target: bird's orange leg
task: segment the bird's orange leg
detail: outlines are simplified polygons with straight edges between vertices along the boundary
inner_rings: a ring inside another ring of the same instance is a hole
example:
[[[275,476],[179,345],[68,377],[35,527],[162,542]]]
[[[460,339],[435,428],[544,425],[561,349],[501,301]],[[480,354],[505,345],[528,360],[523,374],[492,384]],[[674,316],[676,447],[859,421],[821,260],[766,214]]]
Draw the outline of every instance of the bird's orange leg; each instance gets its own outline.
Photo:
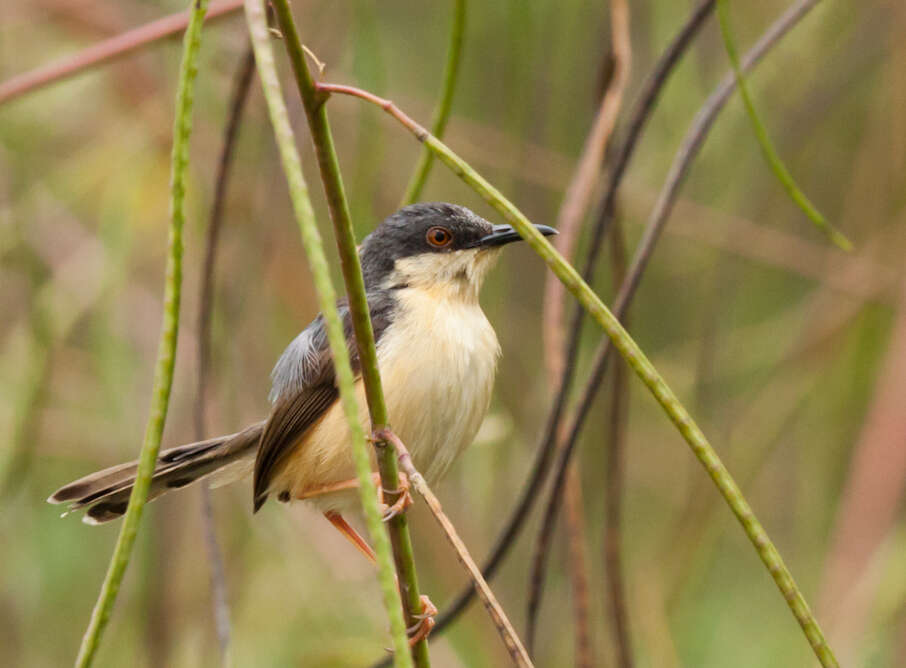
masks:
[[[329,511],[324,513],[324,517],[366,557],[372,563],[377,563],[374,551],[365,539],[338,512]],[[427,595],[422,595],[420,599],[422,604],[422,613],[412,616],[420,621],[407,629],[410,647],[414,645],[429,635],[435,624],[435,617],[438,611]],[[354,481],[346,481],[333,485],[325,486],[322,493],[327,493],[355,487]],[[408,481],[403,495],[389,510],[393,510],[408,494]],[[400,505],[402,511],[411,504],[411,496],[408,503]],[[318,494],[306,494],[303,498],[309,498]],[[394,514],[401,511],[397,509]],[[389,519],[386,514],[384,518]]]
[[[303,500],[332,493],[358,488],[359,482],[357,478],[324,485],[307,490],[296,498]],[[380,485],[380,477],[378,473],[373,473],[372,477],[376,485]]]
[[[438,611],[427,595],[422,595],[420,599],[422,604],[422,613],[412,616],[420,621],[407,629],[410,647],[427,637],[435,625],[435,617]],[[367,558],[374,564],[376,561],[375,553],[366,540],[344,519],[340,513],[330,511],[323,514],[325,518]]]
[[[362,536],[337,512],[331,511],[324,513],[325,518],[339,531],[367,558],[374,564],[376,561],[375,554],[372,548]]]
[[[405,473],[399,472],[399,488],[392,490],[385,490],[381,485],[380,474],[375,472],[372,477],[378,489],[378,498],[382,509],[383,521],[388,521],[411,506],[413,502],[410,492],[410,486]],[[357,488],[359,484],[358,479],[352,479],[313,488],[302,493],[296,498],[303,500],[323,495]],[[388,506],[383,502],[384,494],[392,494],[400,494],[393,504]]]

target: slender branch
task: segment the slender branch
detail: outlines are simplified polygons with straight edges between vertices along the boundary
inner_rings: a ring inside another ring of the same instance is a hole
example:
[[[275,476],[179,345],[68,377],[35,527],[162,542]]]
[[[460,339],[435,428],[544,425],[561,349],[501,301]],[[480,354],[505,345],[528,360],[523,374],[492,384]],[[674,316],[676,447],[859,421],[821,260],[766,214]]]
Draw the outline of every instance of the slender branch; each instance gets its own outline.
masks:
[[[606,463],[607,468],[605,489],[606,501],[603,546],[609,608],[617,657],[617,665],[621,668],[632,668],[634,664],[629,626],[622,560],[622,509],[625,478],[625,444],[628,427],[629,386],[624,364],[617,364],[612,375],[612,392],[607,422],[609,426]],[[611,263],[614,284],[624,281],[626,270],[626,245],[623,225],[616,218],[611,228]]]
[[[25,94],[80,73],[94,66],[112,61],[127,55],[149,44],[183,32],[189,24],[191,16],[188,10],[161,18],[98,43],[77,53],[31,71],[16,76],[0,84],[0,105]],[[211,20],[225,16],[239,9],[242,5],[242,0],[222,0],[211,4],[205,19]]]
[[[633,298],[658,240],[677,198],[680,187],[695,157],[702,146],[717,116],[730,97],[736,86],[735,76],[731,71],[724,78],[697,114],[676,155],[637,249],[626,279],[621,286],[614,304],[613,312],[618,318],[622,317]],[[774,22],[745,56],[742,64],[743,72],[751,69],[819,0],[799,0]],[[579,410],[570,430],[569,444],[565,447],[557,470],[567,465],[580,430],[591,404],[594,395],[600,386],[608,360],[611,346],[609,340],[604,340],[598,348],[592,366],[593,370],[583,391]],[[562,482],[554,487],[555,492]]]
[[[575,654],[574,665],[578,668],[592,668],[595,664],[591,632],[589,584],[585,539],[586,516],[584,510],[584,498],[581,477],[575,462],[570,468],[564,492],[565,496],[565,527],[567,535],[568,564],[572,597],[575,644]]]
[[[630,161],[663,89],[682,57],[714,9],[716,0],[702,0],[693,10],[679,31],[665,50],[645,82],[631,113],[626,136],[621,144],[612,168],[610,179],[599,210],[600,214],[593,232],[587,263],[583,275],[589,281],[595,269],[598,255],[615,210],[616,198]],[[581,316],[582,310],[577,308],[577,313]],[[578,328],[573,328],[574,332],[578,333]]]
[[[398,666],[411,666],[404,621],[394,578],[389,544],[377,505],[377,492],[372,478],[368,450],[355,396],[355,382],[342,325],[336,305],[336,295],[331,281],[325,252],[316,223],[286,107],[283,100],[262,0],[245,0],[245,11],[258,69],[289,189],[294,211],[313,277],[334,364],[341,405],[349,426],[350,437],[365,517],[376,555],[379,582],[390,621],[392,638],[396,652],[395,659]],[[292,24],[283,27],[284,42],[299,43]]]
[[[554,479],[531,561],[527,610],[527,638],[531,649],[544,590],[546,566],[551,550],[558,511],[562,502],[569,503],[569,487],[574,468],[570,458],[574,450],[580,428],[589,414],[596,393],[585,392],[580,401],[580,406],[572,423],[557,439],[562,445],[557,453]],[[625,607],[619,563],[619,518],[622,481],[620,430],[617,423],[617,415],[622,407],[620,394],[628,391],[625,374],[619,373],[614,376],[621,379],[622,387],[615,383],[609,423],[611,427],[608,442],[606,492],[608,497],[605,534],[605,553],[612,596],[617,597],[612,603],[615,619],[614,631],[618,641],[618,654],[621,666],[632,665],[631,644],[626,634]],[[626,273],[625,246],[621,227],[615,219],[610,229],[614,240],[611,246],[613,255],[612,262],[615,284]],[[606,371],[606,366],[600,364],[591,376],[600,383]]]
[[[571,329],[570,351],[560,383],[545,424],[528,479],[521,489],[519,498],[504,527],[498,536],[481,572],[489,579],[494,575],[521,531],[544,482],[554,450],[555,438],[575,370],[583,310],[577,306]],[[604,200],[615,201],[615,195],[642,131],[660,93],[677,63],[713,9],[715,0],[703,0],[693,11],[689,18],[659,60],[654,70],[647,80],[632,113],[626,138],[621,144]],[[466,586],[438,619],[432,635],[436,637],[464,611],[475,595],[474,587]],[[609,209],[605,204],[594,231],[591,252],[583,275],[588,282],[594,270],[597,252],[609,223]],[[374,666],[384,665],[383,660]]]
[[[593,232],[583,276],[586,281],[591,281],[595,270],[601,246],[614,216],[617,194],[642,133],[662,91],[678,63],[714,9],[716,0],[704,0],[695,7],[687,20],[664,52],[643,86],[643,90],[635,104],[629,121],[627,134],[618,151],[605,194],[602,199],[599,216]],[[577,306],[570,328],[572,333],[567,355],[566,367],[575,364],[584,311]],[[566,383],[559,391],[569,391]]]
[[[777,152],[756,110],[745,79],[741,70],[736,47],[729,21],[729,10],[727,0],[718,0],[717,8],[721,32],[728,57],[731,63],[742,100],[757,140],[764,156],[770,168],[794,202],[816,226],[827,236],[829,240],[843,250],[852,251],[852,245],[846,237],[828,222],[799,188]]]
[[[604,238],[613,220],[617,194],[638,141],[663,87],[684,53],[714,8],[715,0],[706,0],[697,6],[659,60],[645,84],[632,113],[627,134],[618,153],[593,233],[583,274],[584,281],[591,281]],[[563,486],[559,473],[562,467],[565,473],[576,437],[570,437],[561,451],[554,484],[545,513],[533,561],[528,609],[528,622],[530,631],[534,626],[542,595],[544,571]],[[569,329],[571,333],[565,356],[565,361],[560,367],[562,376],[536,460],[536,466],[548,462],[557,447],[560,422],[566,397],[571,387],[578,356],[584,310],[577,304]],[[593,390],[586,390],[580,402],[580,416],[586,415],[605,372],[603,359],[596,367],[587,386]],[[543,480],[542,472],[535,470],[523,498],[531,500],[540,495],[540,485]],[[513,515],[513,520],[525,521],[526,513]],[[585,417],[573,424],[581,426]]]
[[[207,230],[199,300],[197,350],[198,365],[195,410],[195,439],[201,441],[205,436],[205,412],[211,353],[211,320],[213,308],[214,272],[227,189],[239,127],[250,89],[255,67],[254,52],[248,45],[242,57],[234,79],[232,97],[218,166],[212,210]],[[201,512],[206,551],[209,560],[212,602],[215,624],[223,666],[229,666],[230,618],[223,559],[217,539],[209,487],[203,484],[200,489]]]
[[[451,522],[444,512],[440,503],[420,473],[415,469],[410,453],[402,441],[389,428],[375,434],[375,438],[393,445],[401,469],[424,499],[456,552],[459,559],[469,574],[515,665],[522,667],[529,667],[533,665],[526,650],[500,604],[496,598]]]
[[[361,367],[362,377],[373,430],[379,430],[388,426],[388,413],[384,398],[369,307],[350,214],[323,97],[312,79],[294,20],[287,0],[272,0],[306,114],[335,233]],[[412,545],[406,515],[400,512],[387,522],[406,620],[406,626],[418,624],[423,605],[419,589]],[[396,490],[398,486],[398,466],[393,450],[379,440],[375,445],[382,486],[386,490]],[[418,667],[430,666],[427,640],[423,637],[412,648],[412,659]],[[363,460],[359,478],[370,476],[370,466]],[[374,540],[386,541],[388,535],[382,529],[372,536]],[[394,503],[399,495],[391,492],[389,502]],[[405,654],[405,647],[397,645],[397,654]],[[386,574],[382,565],[382,585]]]
[[[663,89],[680,60],[714,9],[716,0],[703,0],[695,7],[686,21],[664,52],[646,81],[631,113],[626,136],[617,152],[606,191],[599,209],[599,217],[593,230],[585,266],[582,274],[587,283],[592,280],[603,241],[613,219],[617,196],[629,163],[648,120]],[[563,378],[560,383],[558,392],[563,395],[570,391],[573,377],[572,369],[577,362],[584,310],[577,305],[569,329],[571,333],[566,355]],[[562,410],[552,408],[551,418],[555,423],[554,428],[549,430],[539,449],[543,451],[552,450],[555,445],[554,438]],[[553,406],[563,402],[563,396],[558,396]]]
[[[596,264],[598,253],[611,220],[617,193],[630,160],[662,90],[679,61],[715,7],[715,0],[704,0],[697,5],[661,57],[646,81],[631,114],[627,134],[619,148],[598,220],[593,232],[589,255],[583,275],[586,281],[590,280]],[[495,574],[524,526],[545,479],[556,442],[556,437],[565,406],[567,395],[575,373],[582,319],[586,312],[577,305],[570,330],[572,334],[563,375],[545,424],[528,479],[521,489],[519,498],[503,529],[499,534],[481,571],[489,579]],[[458,618],[475,596],[475,588],[467,585],[438,618],[432,635],[436,637]],[[376,663],[372,668],[378,668],[389,663],[386,659]]]
[[[627,278],[621,287],[614,308],[615,317],[622,318],[637,289],[642,275],[675,201],[680,185],[717,115],[735,88],[736,80],[732,72],[726,76],[698,114],[675,159],[639,246]],[[611,349],[610,341],[605,340],[598,349],[590,378],[582,395],[579,408],[569,431],[570,435],[556,466],[555,482],[551,492],[551,501],[543,524],[541,541],[550,540],[569,461],[585,419],[589,413],[593,398],[603,378]],[[836,661],[808,607],[788,573],[776,573],[770,563],[770,556],[757,541],[761,526],[747,526],[744,517],[730,504],[766,564],[822,664],[828,666],[836,665]],[[799,0],[774,22],[745,57],[743,63],[743,71],[749,69],[816,4],[819,0]],[[713,480],[718,472],[709,469]]]
[[[680,59],[714,8],[715,0],[703,0],[692,12],[663,54],[645,83],[631,115],[627,135],[620,145],[600,214],[593,233],[589,257],[583,273],[584,280],[589,281],[594,270],[599,249],[609,225],[618,189],[642,132],[662,90]],[[584,310],[577,305],[570,330],[571,334],[570,347],[562,378],[546,422],[526,484],[522,486],[519,499],[494,544],[482,570],[485,577],[490,578],[494,575],[523,527],[541,488],[554,450],[556,436],[574,374]],[[464,611],[475,595],[475,589],[468,585],[438,618],[434,631],[435,638]],[[387,663],[381,660],[373,668]]]
[[[610,0],[611,43],[614,65],[613,76],[603,97],[593,126],[586,139],[582,155],[566,191],[558,214],[556,226],[559,234],[553,241],[554,247],[566,258],[571,258],[582,221],[591,202],[609,141],[613,132],[629,77],[631,62],[630,15],[626,0]],[[564,287],[553,275],[547,274],[543,302],[542,328],[548,386],[556,387],[563,374],[565,343],[563,316],[565,310]]]
[[[558,235],[554,241],[555,246],[566,258],[571,258],[585,214],[593,196],[609,142],[613,132],[629,78],[631,62],[630,14],[626,0],[610,0],[610,48],[607,55],[613,57],[613,72],[574,175],[567,188],[557,219]],[[564,493],[566,502],[569,567],[568,571],[572,587],[576,642],[576,666],[589,666],[593,663],[588,614],[588,579],[584,549],[584,510],[582,506],[581,478],[572,467]],[[563,317],[565,309],[565,292],[563,286],[552,274],[548,274],[545,283],[542,328],[548,384],[553,388],[564,387],[564,369],[566,350]],[[534,645],[538,605],[540,601],[542,572],[536,572],[532,581],[528,618],[527,643],[530,651]]]
[[[503,530],[498,536],[481,571],[485,578],[490,579],[498,570],[509,549],[514,543],[529,514],[548,469],[553,452],[553,447],[537,449],[528,482],[522,486],[519,498]],[[439,615],[431,637],[435,637],[458,618],[477,593],[474,585],[467,585],[441,615]],[[553,443],[553,436],[549,433],[559,422],[562,411],[565,406],[565,393],[558,393],[544,429],[543,442]],[[371,668],[379,668],[389,665],[389,657],[376,662]],[[572,373],[573,367],[566,367],[566,373]]]
[[[436,137],[442,137],[450,114],[454,92],[459,73],[466,16],[466,0],[454,0],[453,18],[450,35],[441,94],[432,118],[431,131]],[[402,205],[414,203],[419,199],[433,164],[433,155],[427,148],[423,148],[403,198]]]
[[[582,274],[585,281],[591,283],[605,236],[613,220],[617,196],[631,158],[663,88],[680,60],[714,9],[716,0],[703,0],[694,8],[689,17],[662,55],[651,74],[647,78],[642,91],[631,113],[626,136],[617,152],[606,191],[599,209],[599,217],[593,230],[585,266]],[[563,396],[570,391],[574,375],[573,370],[578,357],[584,310],[577,304],[569,327],[570,335],[563,375],[549,420],[554,422],[553,428],[546,431],[546,435],[538,449],[542,452],[552,451],[556,445],[554,439],[563,409],[556,407],[564,402]]]
[[[162,326],[160,335],[150,411],[133,488],[107,573],[75,663],[80,668],[90,667],[96,654],[103,631],[108,621],[134,545],[155,466],[166,419],[175,363],[181,293],[185,187],[189,156],[189,140],[191,133],[194,84],[197,73],[197,58],[200,47],[201,30],[207,7],[207,0],[193,0],[191,16],[184,38],[176,98],[171,161],[170,221]]]
[[[201,284],[199,298],[197,351],[198,363],[195,409],[195,424],[196,438],[202,439],[205,434],[206,399],[209,376],[211,349],[211,324],[214,294],[214,273],[227,191],[239,129],[255,70],[254,52],[250,44],[242,57],[234,78],[229,114],[225,129],[215,182],[214,199],[206,233],[205,250],[201,274]]]
[[[554,272],[608,336],[614,345],[662,408],[707,472],[740,523],[788,604],[820,660],[826,665],[837,665],[814,617],[781,557],[740,490],[706,437],[659,373],[620,323],[618,317],[608,309],[575,269],[550,244],[522,213],[492,185],[442,142],[405,114],[392,102],[353,87],[319,84],[320,91],[350,94],[375,103],[403,124],[461,179],[500,213]]]

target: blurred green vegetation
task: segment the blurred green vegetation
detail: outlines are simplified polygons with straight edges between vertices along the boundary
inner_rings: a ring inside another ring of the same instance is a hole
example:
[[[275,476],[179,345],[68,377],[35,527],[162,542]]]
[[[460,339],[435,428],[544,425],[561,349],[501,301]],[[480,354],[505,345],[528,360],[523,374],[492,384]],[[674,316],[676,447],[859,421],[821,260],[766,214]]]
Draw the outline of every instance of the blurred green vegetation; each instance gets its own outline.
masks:
[[[881,399],[886,391],[906,397],[906,381],[890,371],[903,351],[904,292],[906,125],[906,9],[897,1],[822,3],[749,77],[760,112],[798,184],[857,247],[850,256],[833,249],[788,199],[765,166],[738,99],[723,113],[691,174],[633,308],[631,330],[695,415],[738,480],[824,624],[830,644],[848,665],[906,666],[906,533],[896,494],[906,477],[894,458],[875,461],[862,488],[849,478],[860,451],[886,441],[903,450],[906,433],[871,426],[898,423]],[[161,312],[170,132],[180,41],[172,39],[0,107],[0,565],[0,665],[57,666],[72,662],[109,558],[118,527],[88,528],[43,501],[60,483],[138,455]],[[624,549],[631,634],[639,666],[806,665],[809,646],[740,529],[658,406],[633,382],[628,441]],[[538,222],[552,221],[595,111],[608,39],[606,3],[470,3],[460,81],[447,134],[448,143]],[[236,666],[366,665],[384,652],[386,622],[371,569],[320,516],[305,508],[268,504],[253,519],[249,486],[239,483],[213,494],[218,530],[226,560]],[[209,422],[217,432],[233,430],[266,414],[269,370],[285,344],[316,314],[315,300],[257,81],[240,138],[218,266]],[[504,350],[491,414],[477,442],[436,491],[477,559],[486,554],[524,481],[550,397],[542,371],[540,332],[541,263],[526,248],[512,249],[488,282],[482,301]],[[98,665],[217,666],[198,491],[191,488],[150,505]],[[305,42],[328,66],[328,78],[386,94],[423,123],[429,120],[444,62],[450,5],[388,0],[384,2],[298,3],[295,9]],[[239,14],[207,27],[200,62],[189,188],[183,323],[165,448],[191,439],[197,297],[203,242],[232,76],[247,41]],[[182,2],[41,1],[0,5],[0,81],[122,31],[183,7]],[[354,100],[334,98],[329,106],[354,218],[361,235],[397,208],[420,146],[378,111]],[[634,244],[675,151],[697,108],[728,66],[713,18],[668,85],[630,170],[619,206]],[[580,443],[596,655],[601,666],[614,663],[601,560],[606,395],[602,396]],[[541,619],[538,666],[570,665],[573,651],[566,555],[558,539]],[[431,647],[435,666],[505,666],[507,655],[479,605]],[[413,533],[422,587],[441,608],[466,580],[450,549],[422,506],[413,508]],[[632,4],[633,71],[628,101],[692,5],[647,1]],[[523,628],[527,569],[537,517],[492,585],[519,630]],[[773,1],[731,4],[738,41],[744,49],[786,5]],[[493,211],[437,164],[423,197],[463,203],[494,220]],[[320,223],[331,234],[300,104],[288,94]],[[869,507],[851,540],[840,517],[863,501],[850,490],[895,490]],[[599,333],[588,325],[583,370]],[[611,295],[606,269],[595,286]],[[833,587],[842,562],[845,588]]]

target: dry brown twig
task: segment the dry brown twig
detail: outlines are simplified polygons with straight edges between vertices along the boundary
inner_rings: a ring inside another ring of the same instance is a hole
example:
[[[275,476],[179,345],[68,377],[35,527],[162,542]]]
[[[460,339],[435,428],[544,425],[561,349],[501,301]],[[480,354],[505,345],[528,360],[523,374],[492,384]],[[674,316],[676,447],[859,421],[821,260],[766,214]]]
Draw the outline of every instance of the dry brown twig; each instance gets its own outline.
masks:
[[[254,56],[251,46],[247,46],[235,75],[228,119],[225,127],[215,184],[215,193],[206,235],[199,300],[197,350],[198,365],[194,416],[196,441],[205,438],[205,414],[211,352],[211,319],[213,311],[214,271],[230,173],[243,112],[247,102],[255,68]],[[221,653],[222,666],[230,665],[230,614],[223,556],[218,543],[210,492],[208,485],[202,485],[199,494],[205,547],[209,563],[212,605],[216,632]]]
[[[645,232],[637,247],[631,266],[615,300],[613,314],[621,320],[633,297],[659,237],[665,226],[680,187],[693,159],[703,143],[716,117],[736,87],[736,75],[730,72],[699,111],[672,164],[666,181],[648,221]],[[593,370],[584,389],[565,444],[559,449],[553,486],[538,541],[539,545],[531,579],[534,590],[530,593],[529,616],[529,627],[534,623],[540,603],[544,569],[555,521],[559,509],[566,472],[582,426],[590,410],[594,396],[604,376],[612,349],[610,340],[604,339],[599,346],[591,366]],[[821,0],[796,0],[778,19],[774,21],[745,56],[742,63],[742,71],[749,71],[771,48]],[[829,666],[836,663],[820,631],[812,621],[807,621],[807,617],[813,617],[806,604],[799,608],[800,612],[797,616],[819,658]],[[571,366],[566,364],[564,372],[569,373]]]
[[[614,365],[612,376],[612,390],[609,406],[607,444],[605,502],[605,523],[603,539],[603,554],[605,566],[606,589],[617,661],[619,668],[631,668],[634,664],[629,626],[622,558],[622,507],[625,476],[625,447],[628,428],[629,388],[627,370],[623,362],[619,361]],[[611,266],[614,284],[619,286],[625,278],[627,263],[625,234],[619,217],[615,214],[610,230]]]
[[[600,217],[592,241],[592,253],[599,245],[597,241],[607,227],[608,203],[613,200],[638,141],[664,86],[679,61],[713,10],[714,0],[701,0],[692,12],[663,54],[644,85],[627,124],[628,132],[619,149],[603,206],[604,215]],[[523,528],[548,472],[553,452],[553,445],[562,416],[571,379],[564,378],[548,416],[529,476],[504,527],[499,534],[485,562],[483,573],[489,578],[497,572]],[[471,602],[476,590],[468,584],[438,618],[433,637],[452,624]],[[482,126],[473,124],[466,135],[456,140],[468,145],[468,137],[479,136],[483,141],[471,144],[471,151],[479,153],[483,146],[499,144],[500,136]],[[375,103],[417,133],[420,127],[390,101],[366,93],[368,100]],[[559,154],[530,145],[533,155],[539,156],[554,169],[565,171],[567,162]],[[588,279],[593,273],[595,257],[589,257],[583,275]],[[485,160],[493,162],[499,155],[512,152],[503,150],[485,153]],[[537,179],[539,175],[533,172],[522,173],[522,178]],[[339,88],[334,91],[358,95],[363,92]],[[565,371],[568,377],[575,365],[566,364]],[[379,661],[372,668],[389,665],[387,661]],[[583,314],[582,309],[576,309],[579,316]]]
[[[591,131],[586,140],[582,155],[565,195],[557,219],[558,236],[553,239],[554,246],[566,258],[571,258],[582,221],[592,200],[607,146],[614,129],[629,77],[631,58],[631,47],[629,25],[630,17],[626,0],[610,0],[612,54],[614,58],[613,78],[603,98]],[[565,288],[554,276],[548,272],[546,279],[543,310],[543,336],[548,386],[555,388],[563,371],[565,343],[563,324]]]
[[[571,588],[575,643],[575,655],[574,664],[576,668],[592,668],[595,664],[591,630],[589,577],[585,541],[585,527],[584,496],[579,472],[575,460],[570,467],[564,491],[564,515],[567,538],[568,572]]]
[[[593,197],[608,144],[616,124],[629,76],[631,60],[630,17],[626,0],[610,0],[611,52],[613,58],[613,75],[605,92],[573,177],[567,188],[557,220],[558,235],[553,242],[555,246],[567,259],[572,256],[583,220]],[[585,520],[580,477],[573,463],[567,477],[564,493],[569,569],[575,627],[576,667],[585,668],[594,664],[589,615],[587,560],[585,555],[584,532]],[[564,330],[565,288],[552,274],[547,274],[545,286],[542,326],[548,387],[555,388],[561,384],[567,352],[566,337]],[[526,640],[530,649],[534,644],[536,615],[530,614]],[[533,594],[530,598],[530,610],[540,603],[541,581],[533,581]],[[560,428],[557,440],[558,444],[565,442],[565,432]],[[543,573],[535,572],[534,577],[543,577]]]
[[[531,659],[508,618],[455,529],[452,523],[443,511],[441,504],[419,472],[415,469],[409,452],[404,443],[389,428],[376,431],[373,435],[374,443],[385,442],[392,444],[396,450],[400,469],[406,474],[410,483],[425,500],[473,582],[515,665],[521,667],[533,667]]]
[[[124,56],[151,43],[170,36],[181,35],[188,25],[190,12],[188,10],[161,18],[98,43],[77,53],[31,71],[16,76],[0,84],[0,105],[40,87],[69,77],[89,68]],[[206,17],[207,21],[222,17],[242,8],[242,0],[222,0],[210,4]]]

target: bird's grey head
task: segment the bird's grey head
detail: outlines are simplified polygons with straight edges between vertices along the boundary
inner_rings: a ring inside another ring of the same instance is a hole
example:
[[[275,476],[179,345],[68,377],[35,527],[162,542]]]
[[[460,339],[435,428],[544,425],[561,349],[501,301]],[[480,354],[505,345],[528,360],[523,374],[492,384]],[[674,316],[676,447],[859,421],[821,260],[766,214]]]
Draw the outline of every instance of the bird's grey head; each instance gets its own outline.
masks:
[[[390,288],[407,286],[454,292],[463,296],[476,297],[487,271],[492,267],[502,245],[522,239],[510,225],[493,225],[465,207],[446,203],[420,203],[404,207],[384,220],[362,243],[360,251],[366,287],[370,289]],[[537,229],[546,235],[557,234],[552,228],[538,224]]]

